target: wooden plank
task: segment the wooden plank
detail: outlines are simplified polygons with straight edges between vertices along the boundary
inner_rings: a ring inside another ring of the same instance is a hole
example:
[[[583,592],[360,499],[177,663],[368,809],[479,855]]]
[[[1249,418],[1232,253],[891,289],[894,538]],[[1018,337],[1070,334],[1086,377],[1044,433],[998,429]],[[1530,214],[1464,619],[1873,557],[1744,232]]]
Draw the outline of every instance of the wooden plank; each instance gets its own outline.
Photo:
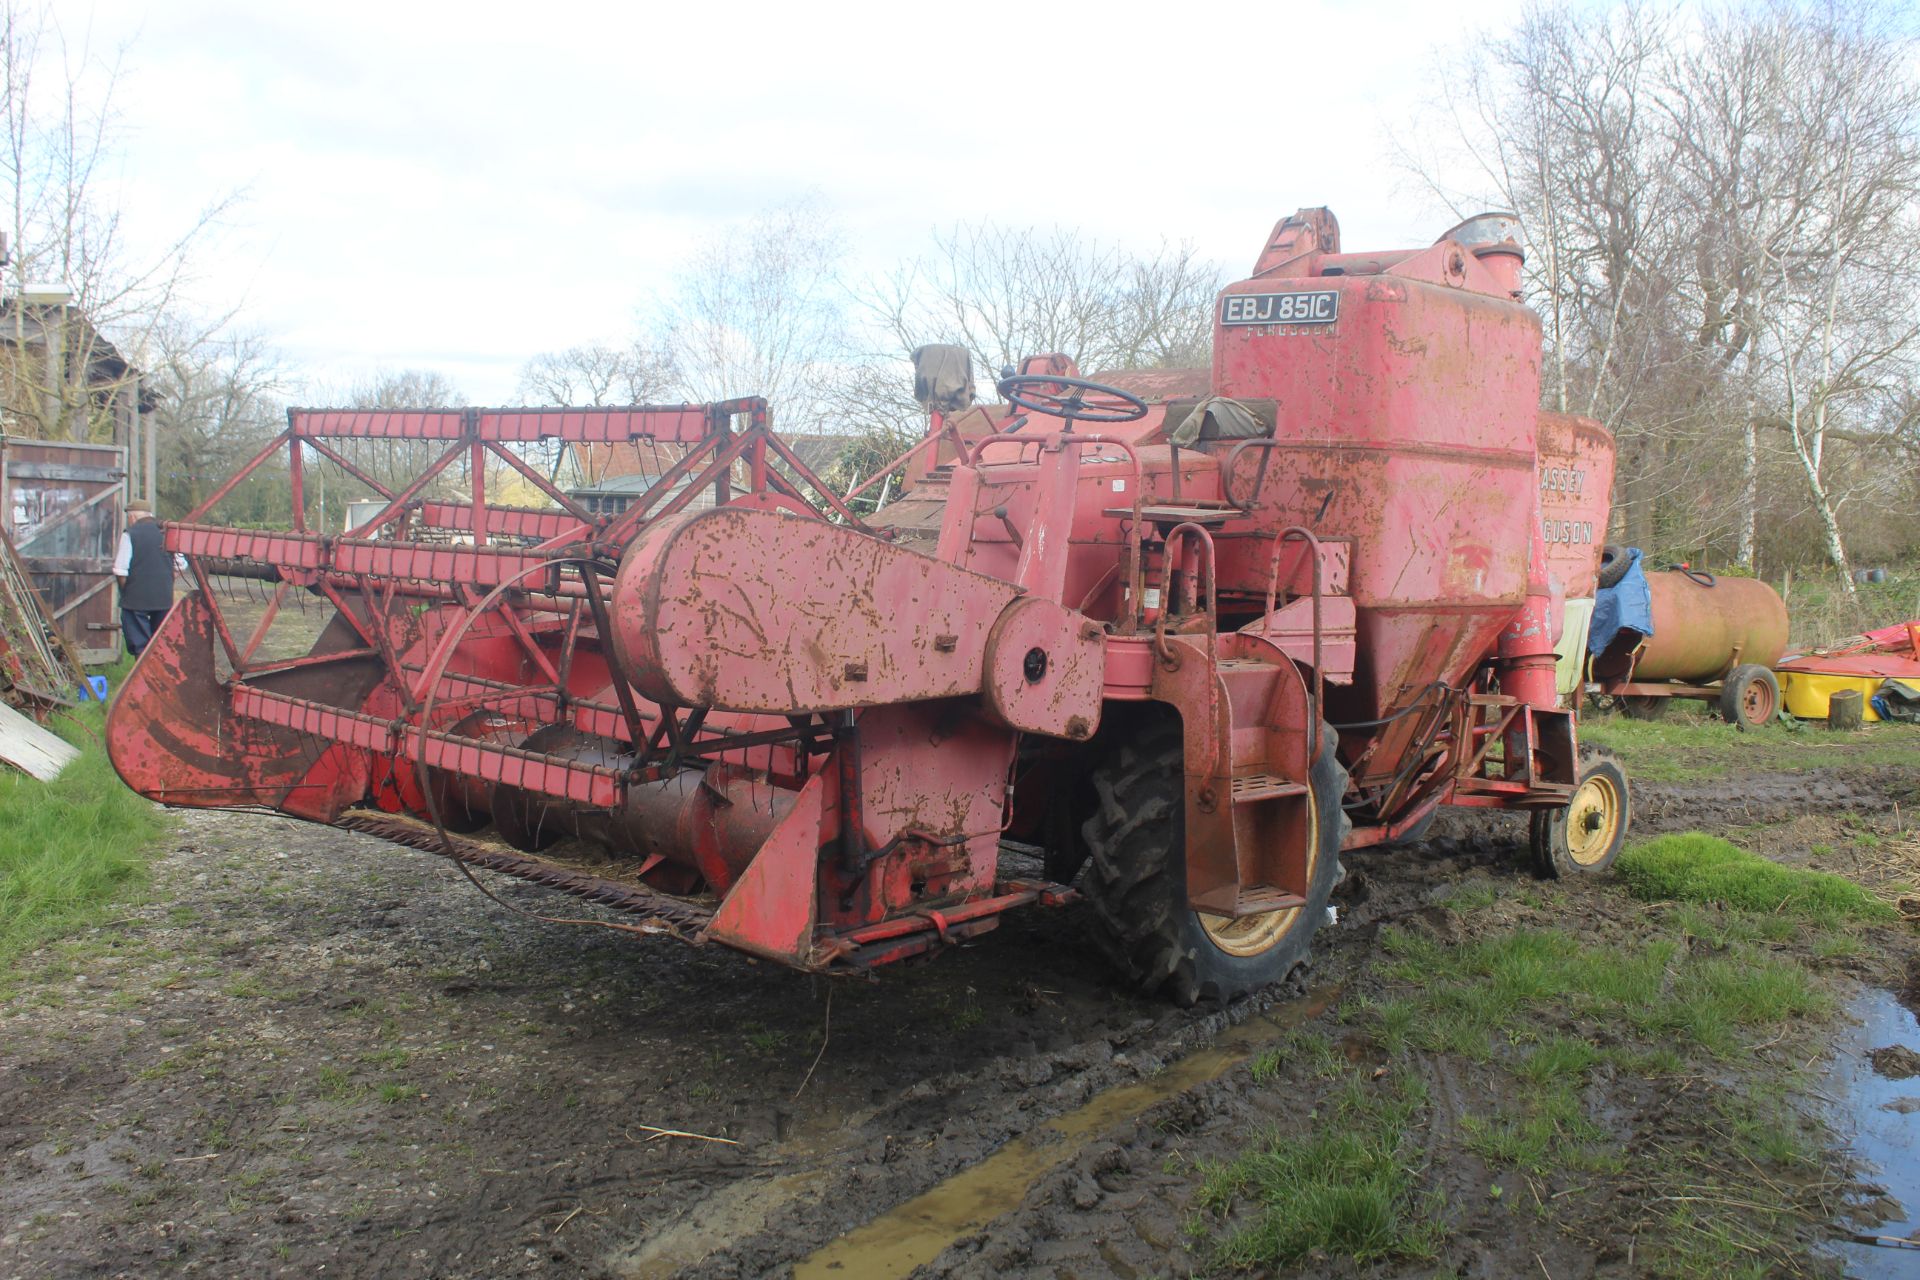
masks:
[[[42,781],[51,782],[81,753],[78,749],[4,703],[0,703],[0,760],[12,765]]]
[[[74,464],[61,462],[13,462],[8,468],[9,477],[20,479],[41,479],[83,482],[113,483],[126,479],[124,468]]]

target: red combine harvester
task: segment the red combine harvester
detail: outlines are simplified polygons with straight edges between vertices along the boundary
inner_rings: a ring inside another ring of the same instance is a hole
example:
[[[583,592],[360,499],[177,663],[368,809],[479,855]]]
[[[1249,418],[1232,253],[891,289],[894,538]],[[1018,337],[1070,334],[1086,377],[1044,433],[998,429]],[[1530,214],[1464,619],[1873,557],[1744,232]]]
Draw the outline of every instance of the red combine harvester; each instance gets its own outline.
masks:
[[[240,475],[165,534],[199,582],[168,618],[114,704],[108,734],[115,767],[139,793],[175,805],[267,807],[536,881],[638,916],[638,925],[815,970],[879,966],[982,934],[1009,908],[1088,897],[1108,948],[1135,981],[1181,1001],[1230,996],[1287,975],[1324,919],[1344,850],[1409,837],[1443,804],[1531,810],[1536,851],[1552,873],[1606,866],[1629,820],[1625,778],[1611,761],[1582,761],[1554,671],[1563,597],[1590,596],[1611,473],[1611,446],[1593,424],[1539,414],[1540,324],[1515,298],[1521,262],[1508,218],[1476,218],[1423,250],[1343,255],[1332,215],[1308,209],[1276,226],[1251,276],[1220,295],[1212,369],[1082,378],[1062,357],[1036,357],[998,383],[1005,404],[975,407],[963,351],[925,348],[916,361],[929,432],[895,467],[911,478],[904,497],[863,521],[772,433],[764,401],[583,410],[291,411],[287,430],[246,472],[284,449],[295,494],[292,532],[247,531],[207,522]],[[513,446],[680,445],[684,455],[623,515],[594,515],[555,489]],[[372,523],[336,537],[300,526],[302,469],[326,459],[387,500]],[[306,657],[261,661],[259,640],[290,590],[314,593],[337,611]],[[437,459],[404,487],[377,484],[341,442],[431,441]],[[209,578],[233,572],[278,583],[268,617],[249,635],[230,627]],[[483,490],[487,461],[514,469],[552,500],[547,508],[493,506]],[[1002,876],[1003,839],[1045,847],[1045,878]],[[421,497],[458,460],[475,480],[470,501]]]

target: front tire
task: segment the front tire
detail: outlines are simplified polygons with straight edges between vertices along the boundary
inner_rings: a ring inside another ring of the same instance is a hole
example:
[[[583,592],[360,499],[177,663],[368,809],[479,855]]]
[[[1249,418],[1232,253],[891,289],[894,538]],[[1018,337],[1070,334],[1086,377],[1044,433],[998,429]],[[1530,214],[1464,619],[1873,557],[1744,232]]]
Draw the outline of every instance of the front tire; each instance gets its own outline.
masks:
[[[1764,726],[1774,719],[1781,704],[1777,678],[1768,667],[1755,664],[1745,664],[1735,668],[1725,679],[1719,703],[1722,717],[1742,731]]]
[[[1304,958],[1340,876],[1339,849],[1350,825],[1341,807],[1348,777],[1335,756],[1336,736],[1323,726],[1320,753],[1309,780],[1314,829],[1304,906],[1232,920],[1196,912],[1188,905],[1185,878],[1183,736],[1178,718],[1160,716],[1119,741],[1090,775],[1098,803],[1081,830],[1089,856],[1080,886],[1096,915],[1100,945],[1127,976],[1146,991],[1161,993],[1184,1007],[1202,999],[1224,1001],[1286,978]]]
[[[1530,826],[1530,844],[1537,871],[1546,878],[1563,878],[1604,872],[1612,866],[1624,845],[1631,818],[1630,794],[1625,772],[1610,752],[1591,748],[1583,749],[1579,783],[1567,807],[1533,813]]]

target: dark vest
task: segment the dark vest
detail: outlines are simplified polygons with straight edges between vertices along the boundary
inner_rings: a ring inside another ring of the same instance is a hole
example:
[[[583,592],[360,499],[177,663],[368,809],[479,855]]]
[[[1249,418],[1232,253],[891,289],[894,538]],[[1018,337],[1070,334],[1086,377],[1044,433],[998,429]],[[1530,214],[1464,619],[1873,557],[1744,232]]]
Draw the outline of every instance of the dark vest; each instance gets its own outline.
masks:
[[[121,607],[128,610],[163,611],[170,609],[173,599],[173,561],[164,544],[164,532],[158,520],[144,519],[128,527],[127,532],[132,544],[132,552],[126,582],[121,598]]]

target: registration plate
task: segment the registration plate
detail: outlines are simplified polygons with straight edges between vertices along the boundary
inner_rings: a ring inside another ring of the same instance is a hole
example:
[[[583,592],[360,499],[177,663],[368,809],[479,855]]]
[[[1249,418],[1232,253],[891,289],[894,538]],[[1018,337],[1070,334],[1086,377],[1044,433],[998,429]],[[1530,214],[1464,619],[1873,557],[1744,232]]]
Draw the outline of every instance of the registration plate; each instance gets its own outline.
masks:
[[[1311,325],[1332,323],[1337,320],[1339,292],[1331,290],[1321,291],[1262,294],[1231,294],[1221,300],[1221,324],[1229,326],[1278,325]]]

